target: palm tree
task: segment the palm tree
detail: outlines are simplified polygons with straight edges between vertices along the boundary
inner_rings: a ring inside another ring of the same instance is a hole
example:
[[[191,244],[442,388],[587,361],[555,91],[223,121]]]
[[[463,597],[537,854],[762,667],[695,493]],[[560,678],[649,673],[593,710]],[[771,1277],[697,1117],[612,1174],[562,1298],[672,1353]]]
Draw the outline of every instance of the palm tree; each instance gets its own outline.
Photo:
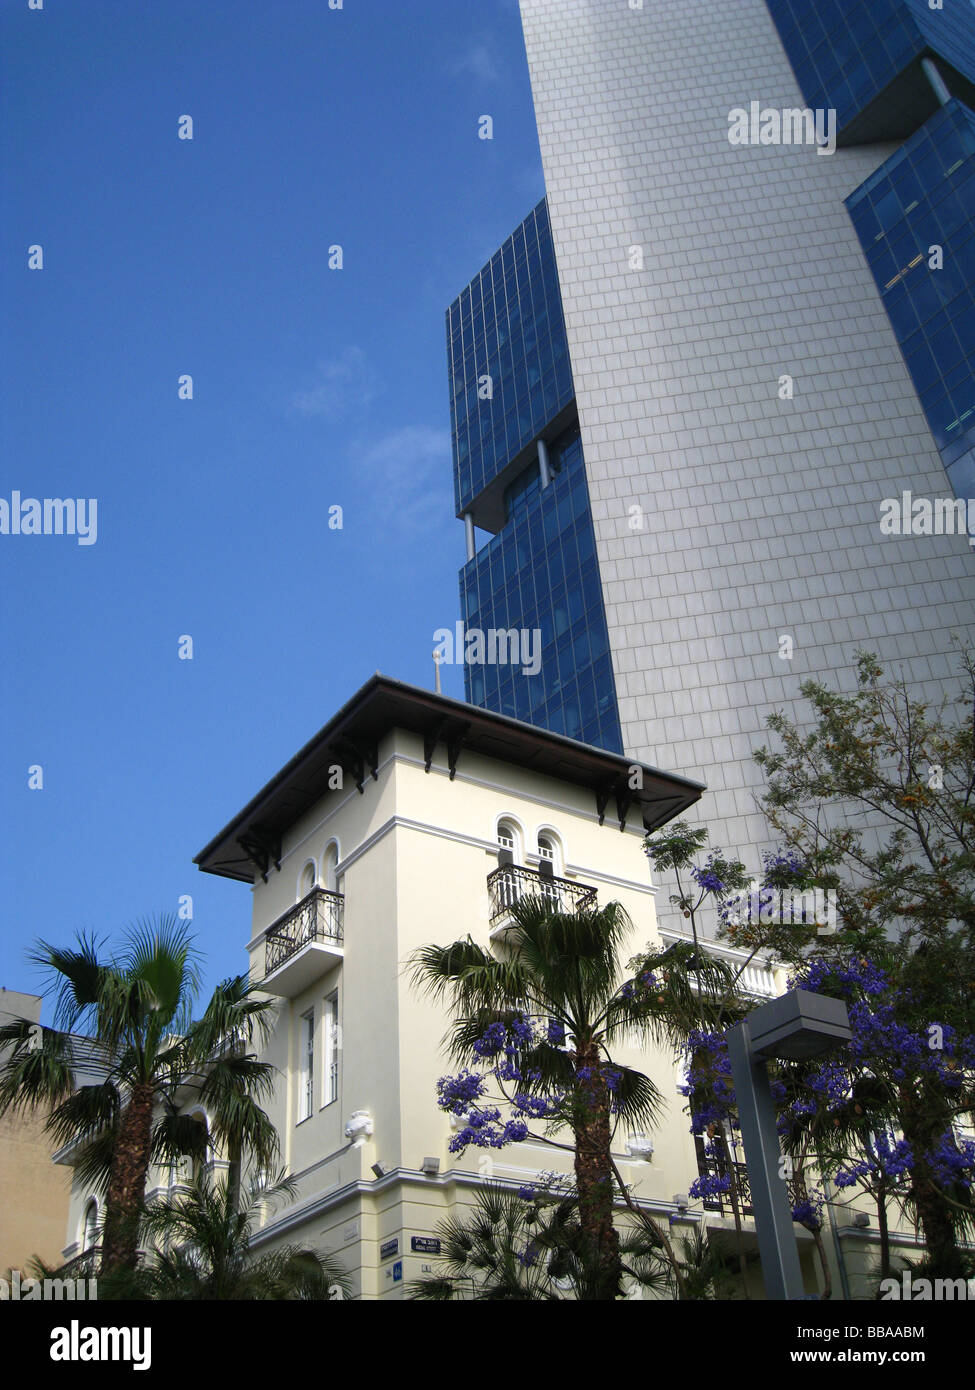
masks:
[[[172,917],[139,923],[126,933],[120,952],[101,960],[98,943],[83,934],[67,950],[41,941],[30,957],[49,971],[48,994],[54,997],[56,1027],[47,1029],[21,1019],[0,1028],[0,1054],[8,1048],[0,1070],[0,1113],[51,1106],[46,1127],[58,1144],[79,1143],[78,1179],[106,1192],[101,1271],[102,1276],[133,1268],[138,1257],[139,1219],[150,1164],[185,1157],[205,1162],[212,1141],[223,1145],[235,1164],[244,1144],[265,1169],[275,1164],[278,1149],[277,1134],[259,1102],[270,1093],[274,1069],[246,1049],[256,1039],[265,1040],[270,1029],[272,1002],[259,1000],[244,976],[219,984],[199,1021],[192,1021],[191,1011],[200,976],[186,926]],[[80,1029],[87,1048],[96,1052],[103,1080],[76,1087]],[[209,1131],[182,1112],[189,1096],[203,1104],[211,1118]]]
[[[601,1275],[587,1266],[575,1193],[527,1198],[506,1187],[491,1183],[477,1193],[472,1210],[444,1220],[436,1229],[441,1242],[442,1272],[422,1277],[411,1286],[409,1298],[424,1301],[543,1301],[584,1300],[594,1297],[593,1284]],[[632,1268],[625,1260],[622,1269],[644,1288],[661,1289],[670,1281],[658,1262],[645,1258],[647,1241],[644,1232],[635,1244],[625,1234],[620,1247],[624,1253],[633,1248],[638,1256]]]
[[[537,1222],[534,1207],[509,1188],[490,1185],[478,1191],[471,1213],[445,1219],[436,1228],[441,1244],[442,1272],[425,1276],[412,1285],[408,1296],[413,1300],[440,1301],[467,1299],[474,1301],[556,1301],[564,1298],[563,1279],[553,1278],[549,1270],[552,1248]]]
[[[437,999],[448,998],[455,1017],[448,1035],[451,1056],[464,1065],[478,1064],[478,1047],[490,1025],[528,1017],[548,1020],[567,1039],[567,1046],[538,1040],[521,1055],[519,1089],[529,1095],[562,1095],[558,1118],[572,1129],[575,1177],[584,1264],[593,1273],[590,1297],[607,1300],[619,1297],[623,1288],[619,1236],[612,1220],[618,1175],[610,1153],[614,1126],[652,1127],[663,1108],[663,1098],[649,1076],[612,1060],[610,1049],[634,1033],[681,1045],[689,1029],[700,1026],[701,1006],[689,974],[710,999],[727,994],[726,968],[682,943],[652,959],[637,981],[623,981],[618,955],[633,926],[619,903],[572,912],[559,911],[543,898],[528,897],[512,905],[505,957],[501,960],[469,937],[447,946],[427,946],[414,953],[409,964],[414,983]],[[619,1186],[631,1210],[667,1245],[667,1238]]]
[[[713,1244],[706,1230],[697,1225],[691,1233],[678,1236],[674,1243],[680,1270],[680,1279],[675,1278],[675,1269],[670,1260],[663,1260],[661,1250],[641,1232],[634,1232],[628,1241],[627,1260],[640,1284],[646,1284],[654,1272],[659,1271],[665,1282],[666,1291],[670,1296],[689,1301],[712,1301],[733,1299],[744,1296],[735,1260]]]
[[[296,1195],[296,1183],[281,1175],[274,1184],[255,1192],[251,1200],[241,1204],[239,1183],[214,1180],[209,1171],[202,1171],[187,1192],[151,1202],[144,1211],[141,1223],[143,1240],[156,1251],[143,1267],[131,1272],[113,1291],[119,1294],[160,1300],[197,1301],[285,1300],[322,1301],[348,1296],[351,1286],[347,1275],[335,1260],[309,1249],[287,1246],[255,1258],[251,1250],[252,1233],[262,1203]]]

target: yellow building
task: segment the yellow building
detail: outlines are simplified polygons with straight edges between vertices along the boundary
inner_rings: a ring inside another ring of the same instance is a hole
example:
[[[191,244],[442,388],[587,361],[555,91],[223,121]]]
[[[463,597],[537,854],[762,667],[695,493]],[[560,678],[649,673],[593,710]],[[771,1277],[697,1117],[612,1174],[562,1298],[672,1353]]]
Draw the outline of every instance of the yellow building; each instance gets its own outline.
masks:
[[[524,894],[543,892],[567,907],[594,891],[598,903],[621,902],[635,924],[629,954],[660,942],[643,836],[693,806],[703,792],[700,785],[482,710],[377,676],[221,832],[196,859],[202,869],[253,884],[250,976],[281,1002],[278,1023],[267,1054],[281,1075],[271,1111],[301,1195],[289,1209],[269,1214],[258,1244],[296,1240],[343,1254],[364,1298],[395,1297],[432,1262],[425,1246],[439,1221],[488,1177],[520,1187],[544,1171],[567,1170],[566,1154],[540,1142],[450,1155],[451,1121],[436,1106],[436,1080],[453,1067],[441,1047],[448,1016],[414,991],[403,968],[414,948],[470,935],[482,944],[503,942],[507,903]],[[698,1165],[672,1056],[634,1051],[620,1059],[648,1070],[671,1103],[668,1121],[651,1136],[618,1132],[614,1146],[622,1175],[662,1220],[700,1222],[703,1213],[683,1209]],[[756,963],[753,982],[768,996],[778,991],[770,969]]]
[[[47,1111],[8,1112],[0,1120],[0,1277],[6,1277],[7,1269],[18,1269],[25,1273],[32,1257],[37,1256],[53,1266],[59,1262],[68,1215],[71,1180],[70,1172],[51,1163],[53,1144],[44,1129]],[[22,1018],[34,1023],[40,1021],[41,1001],[39,996],[2,989],[0,993],[0,1025]]]

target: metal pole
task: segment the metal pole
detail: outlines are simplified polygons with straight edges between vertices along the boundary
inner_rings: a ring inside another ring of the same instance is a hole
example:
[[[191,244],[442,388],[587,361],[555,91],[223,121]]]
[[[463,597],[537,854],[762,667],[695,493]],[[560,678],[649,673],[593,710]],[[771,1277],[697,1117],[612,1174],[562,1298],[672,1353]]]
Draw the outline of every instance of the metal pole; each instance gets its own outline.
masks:
[[[839,1236],[837,1223],[833,1206],[833,1190],[829,1180],[824,1171],[824,1165],[817,1148],[817,1158],[822,1179],[824,1195],[829,1217],[832,1238],[837,1265],[840,1276],[842,1295],[844,1301],[850,1301],[851,1297],[849,1279],[844,1250]]]
[[[465,533],[468,561],[472,560],[475,556],[476,551],[475,534],[473,518],[471,512],[464,513]]]
[[[766,1296],[770,1300],[792,1300],[805,1298],[787,1181],[780,1175],[780,1154],[775,1111],[765,1062],[753,1053],[746,1022],[729,1029],[727,1040],[749,1180]]]

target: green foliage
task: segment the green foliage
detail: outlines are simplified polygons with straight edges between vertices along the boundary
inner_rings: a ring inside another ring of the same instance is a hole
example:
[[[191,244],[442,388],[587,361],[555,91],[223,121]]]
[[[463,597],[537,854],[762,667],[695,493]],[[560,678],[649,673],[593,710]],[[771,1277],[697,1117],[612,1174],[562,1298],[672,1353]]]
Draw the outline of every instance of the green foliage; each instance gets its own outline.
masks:
[[[269,1034],[275,1005],[260,998],[243,976],[219,984],[199,1021],[192,1021],[193,1002],[199,987],[199,969],[185,924],[170,916],[133,926],[115,953],[103,958],[99,944],[84,934],[68,949],[40,941],[31,958],[48,971],[47,994],[54,1001],[55,1028],[44,1028],[19,1019],[0,1028],[0,1115],[48,1108],[46,1127],[56,1145],[76,1144],[76,1176],[91,1189],[108,1193],[108,1224],[118,1219],[119,1203],[113,1204],[111,1182],[122,1143],[134,1131],[129,1101],[137,1094],[149,1096],[152,1110],[148,1152],[142,1163],[138,1192],[126,1201],[123,1243],[131,1256],[136,1211],[127,1208],[141,1201],[149,1161],[205,1160],[219,1144],[234,1161],[245,1147],[264,1169],[275,1166],[278,1150],[277,1134],[260,1104],[272,1091],[274,1068],[258,1060],[254,1050]],[[180,1114],[189,1099],[201,1101],[211,1117],[209,1134]],[[81,1074],[101,1073],[101,1080],[80,1084]]]
[[[844,695],[812,680],[800,687],[813,712],[812,727],[802,726],[778,712],[766,721],[777,738],[778,748],[762,748],[754,754],[769,783],[762,805],[773,829],[805,860],[812,881],[836,891],[843,928],[835,938],[820,938],[840,955],[852,947],[871,952],[892,932],[908,943],[947,935],[971,942],[975,923],[975,663],[970,652],[962,655],[960,689],[935,709],[911,696],[905,681],[887,676],[875,657],[859,653],[857,691]],[[773,945],[795,957],[796,935],[787,933]]]
[[[262,1203],[296,1195],[295,1183],[283,1176],[243,1205],[235,1183],[218,1181],[204,1171],[187,1191],[148,1203],[141,1221],[142,1240],[153,1252],[139,1267],[98,1283],[101,1298],[179,1301],[327,1301],[349,1295],[351,1286],[348,1276],[334,1258],[290,1245],[259,1256],[251,1250],[252,1235]]]

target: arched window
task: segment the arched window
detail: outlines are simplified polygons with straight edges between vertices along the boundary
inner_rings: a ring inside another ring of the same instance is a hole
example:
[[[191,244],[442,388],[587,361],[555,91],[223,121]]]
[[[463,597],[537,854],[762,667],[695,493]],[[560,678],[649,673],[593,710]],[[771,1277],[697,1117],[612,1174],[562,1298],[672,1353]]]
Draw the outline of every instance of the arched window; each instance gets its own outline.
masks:
[[[539,859],[541,872],[560,876],[562,872],[562,859],[561,848],[558,838],[554,833],[547,831],[540,831],[537,838],[537,851]]]
[[[314,860],[309,860],[303,868],[299,888],[299,900],[308,895],[315,887],[317,883],[317,870]]]
[[[506,818],[499,821],[497,829],[497,839],[500,863],[517,863],[520,856],[520,839],[518,829],[514,821]]]
[[[322,876],[325,889],[330,892],[337,892],[337,866],[339,855],[338,846],[335,841],[331,841],[325,850],[322,861]]]
[[[87,1251],[95,1247],[97,1242],[98,1212],[97,1201],[93,1198],[87,1203],[84,1214],[82,1233],[82,1251]]]
[[[562,863],[561,848],[557,837],[546,829],[538,833],[536,844],[539,861],[538,870],[541,883],[541,894],[553,907],[560,909],[563,905],[561,900],[560,887],[554,880],[562,876]]]

